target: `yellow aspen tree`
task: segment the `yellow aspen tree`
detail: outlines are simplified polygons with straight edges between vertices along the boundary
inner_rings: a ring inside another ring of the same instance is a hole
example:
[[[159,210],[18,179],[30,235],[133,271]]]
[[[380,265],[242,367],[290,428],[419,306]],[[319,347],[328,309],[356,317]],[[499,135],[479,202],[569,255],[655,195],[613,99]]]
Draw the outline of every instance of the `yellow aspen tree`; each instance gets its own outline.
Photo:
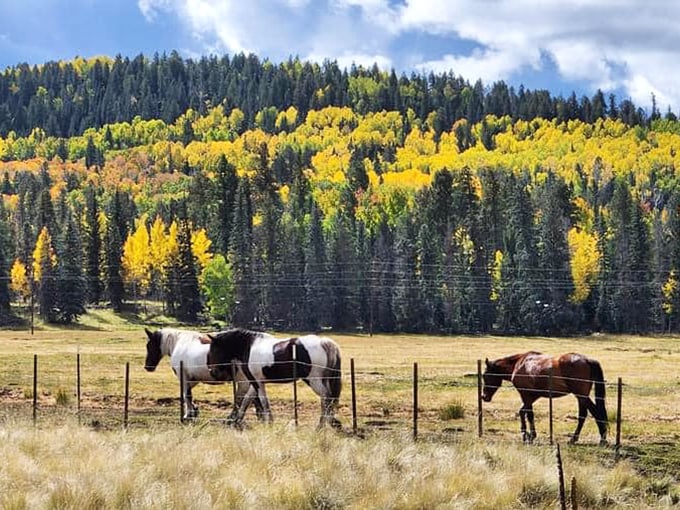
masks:
[[[212,242],[208,237],[204,229],[199,230],[191,233],[191,238],[192,253],[199,263],[199,275],[213,256],[209,250]]]
[[[11,280],[10,285],[11,290],[23,300],[25,301],[30,294],[30,286],[29,284],[26,266],[20,259],[16,259],[13,264],[10,271],[10,276]]]
[[[150,252],[149,233],[146,226],[145,216],[142,216],[137,222],[137,229],[128,236],[123,246],[122,265],[124,282],[132,287],[136,298],[137,292],[145,293],[148,288],[150,280],[150,271],[151,261]]]
[[[574,291],[571,297],[572,302],[579,304],[584,302],[589,296],[593,286],[596,283],[599,273],[601,254],[598,247],[598,237],[594,234],[590,234],[577,228],[571,228],[568,233],[568,241],[571,259],[571,267],[572,277],[574,284]]]
[[[57,259],[52,244],[52,239],[47,227],[43,227],[37,239],[35,248],[33,252],[33,278],[35,282],[41,282],[43,274],[43,261],[48,260],[52,268],[56,267]]]

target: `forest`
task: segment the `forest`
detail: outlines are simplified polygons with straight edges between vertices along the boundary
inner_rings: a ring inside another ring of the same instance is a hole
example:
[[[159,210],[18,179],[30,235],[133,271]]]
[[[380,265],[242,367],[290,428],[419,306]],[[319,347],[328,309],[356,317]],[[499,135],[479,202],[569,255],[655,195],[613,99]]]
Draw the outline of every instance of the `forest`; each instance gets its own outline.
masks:
[[[6,68],[0,80],[0,324],[21,322],[29,305],[46,322],[73,323],[92,305],[139,312],[152,302],[162,305],[163,312],[189,324],[217,320],[238,326],[303,331],[330,329],[342,331],[564,335],[596,331],[644,333],[680,331],[680,190],[675,168],[679,163],[680,123],[671,110],[661,115],[652,95],[650,112],[598,90],[592,97],[552,97],[548,91],[467,82],[451,73],[407,76],[372,68],[340,69],[334,61],[317,64],[291,59],[277,65],[250,54],[185,60],[173,51],[170,55],[82,59]]]

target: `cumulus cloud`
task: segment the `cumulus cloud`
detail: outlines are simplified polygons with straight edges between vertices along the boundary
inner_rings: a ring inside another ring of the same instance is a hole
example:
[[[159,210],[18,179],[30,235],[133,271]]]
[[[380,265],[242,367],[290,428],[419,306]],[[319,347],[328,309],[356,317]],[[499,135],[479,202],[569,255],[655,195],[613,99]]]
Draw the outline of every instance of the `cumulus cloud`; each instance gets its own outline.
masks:
[[[139,9],[151,22],[162,12],[177,15],[205,48],[236,52],[252,52],[279,61],[293,55],[316,60],[335,59],[342,65],[378,63],[382,68],[394,67],[400,72],[415,70],[451,71],[472,81],[480,78],[487,83],[503,79],[521,81],[522,73],[529,69],[541,71],[548,61],[564,82],[588,83],[592,90],[624,90],[638,105],[649,105],[653,93],[660,108],[670,105],[676,109],[680,106],[680,68],[674,65],[680,55],[680,4],[659,0],[642,3],[634,0],[565,0],[559,3],[540,0],[358,0],[144,0],[138,0]],[[427,37],[436,37],[440,42],[435,49],[427,46]]]

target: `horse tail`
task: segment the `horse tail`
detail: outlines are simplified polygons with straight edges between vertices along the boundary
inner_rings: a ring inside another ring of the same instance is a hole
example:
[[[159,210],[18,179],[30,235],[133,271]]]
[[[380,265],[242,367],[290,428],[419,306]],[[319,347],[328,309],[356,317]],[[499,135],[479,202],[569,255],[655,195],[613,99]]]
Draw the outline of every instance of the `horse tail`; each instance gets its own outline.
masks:
[[[334,399],[337,403],[339,399],[342,387],[341,368],[341,360],[340,349],[336,343],[329,339],[325,339],[322,345],[327,355],[327,365],[324,371],[330,398]]]
[[[595,405],[599,420],[607,427],[608,420],[605,402],[606,392],[602,368],[599,362],[595,360],[589,359],[588,362],[590,366],[591,379],[593,380],[595,388]]]

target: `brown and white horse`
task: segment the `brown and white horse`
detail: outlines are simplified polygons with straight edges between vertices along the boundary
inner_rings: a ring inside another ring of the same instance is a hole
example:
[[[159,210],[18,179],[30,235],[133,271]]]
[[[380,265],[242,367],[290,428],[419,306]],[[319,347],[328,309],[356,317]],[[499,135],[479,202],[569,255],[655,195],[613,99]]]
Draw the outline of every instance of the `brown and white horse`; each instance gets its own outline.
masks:
[[[575,443],[578,439],[588,411],[596,421],[600,435],[600,444],[605,446],[608,424],[605,402],[605,387],[602,368],[599,362],[580,354],[570,353],[554,357],[532,351],[505,357],[492,361],[486,360],[486,369],[483,375],[483,400],[489,402],[504,380],[511,382],[520,394],[523,404],[519,412],[521,423],[521,431],[524,442],[532,442],[536,436],[534,421],[533,404],[538,398],[559,397],[569,394],[574,394],[578,402],[578,421],[576,429],[569,442]],[[593,385],[595,386],[595,402],[589,396]],[[526,424],[528,419],[530,429],[527,434]]]
[[[183,367],[183,373],[184,419],[198,418],[198,407],[193,403],[192,394],[192,388],[200,382],[208,384],[221,384],[232,379],[231,371],[225,379],[217,380],[211,375],[207,365],[207,357],[210,339],[206,334],[195,331],[183,330],[172,328],[164,328],[154,331],[144,328],[148,339],[146,346],[147,353],[144,368],[150,372],[154,372],[164,355],[169,356],[172,370],[180,381],[180,367]],[[236,372],[236,401],[241,400],[247,391],[249,384],[241,372]],[[255,402],[258,418],[263,419],[262,408],[259,402]]]
[[[234,329],[208,335],[211,339],[207,362],[211,375],[220,381],[229,376],[230,363],[235,362],[244,374],[250,385],[236,414],[236,423],[240,422],[247,407],[251,400],[259,400],[263,408],[266,419],[272,420],[271,412],[265,390],[265,383],[291,383],[295,379],[301,379],[320,396],[321,406],[321,415],[319,426],[329,424],[334,427],[340,427],[340,422],[333,416],[341,393],[341,358],[339,346],[331,339],[314,335],[309,335],[292,338],[280,339],[266,333],[239,329]]]

